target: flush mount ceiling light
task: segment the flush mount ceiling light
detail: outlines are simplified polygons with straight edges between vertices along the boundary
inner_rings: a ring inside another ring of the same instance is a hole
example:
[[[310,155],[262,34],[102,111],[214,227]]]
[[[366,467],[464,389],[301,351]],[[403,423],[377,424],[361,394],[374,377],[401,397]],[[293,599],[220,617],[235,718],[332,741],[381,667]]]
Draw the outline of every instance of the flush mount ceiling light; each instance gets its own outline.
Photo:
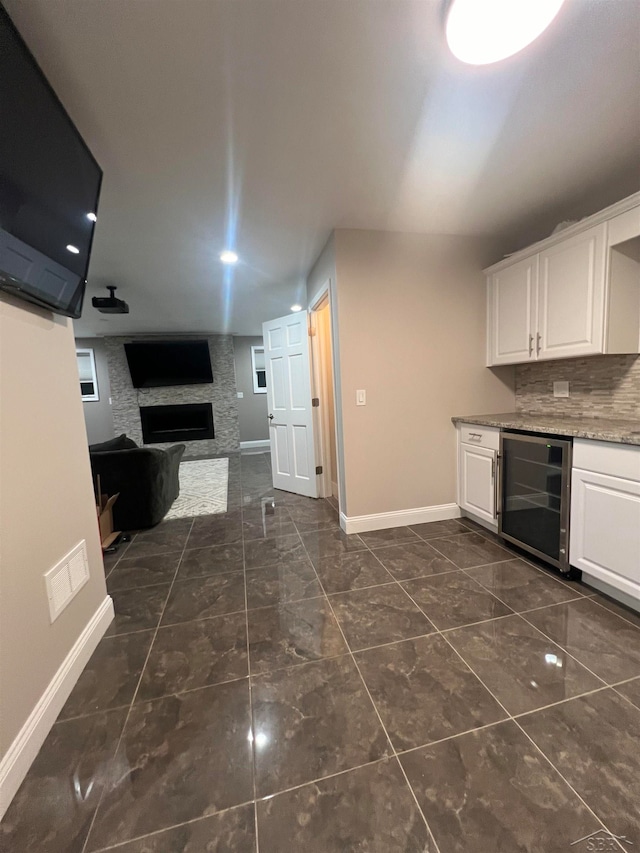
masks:
[[[80,250],[72,244],[67,244],[66,249],[70,252],[74,254],[79,254]]]
[[[302,306],[298,304],[293,304],[295,305],[292,305],[290,310],[293,312],[298,312],[302,310]]]
[[[220,259],[222,263],[230,265],[236,264],[238,260],[238,255],[234,251],[230,250],[225,250],[220,253]]]
[[[564,0],[452,0],[448,10],[446,24],[446,35],[449,48],[458,59],[469,64],[482,65],[500,61],[518,52],[536,39],[550,24],[559,12]]]

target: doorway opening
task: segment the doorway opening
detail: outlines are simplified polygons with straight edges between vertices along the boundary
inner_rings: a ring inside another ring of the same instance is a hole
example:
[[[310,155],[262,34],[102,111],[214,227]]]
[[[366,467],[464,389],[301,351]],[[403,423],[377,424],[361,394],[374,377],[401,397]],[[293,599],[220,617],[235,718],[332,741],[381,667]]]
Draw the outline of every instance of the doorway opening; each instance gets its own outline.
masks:
[[[338,466],[336,440],[336,426],[331,312],[329,282],[327,282],[310,307],[313,396],[319,400],[319,405],[314,408],[314,428],[316,447],[316,458],[322,469],[322,474],[319,478],[319,497],[329,498],[339,508]]]

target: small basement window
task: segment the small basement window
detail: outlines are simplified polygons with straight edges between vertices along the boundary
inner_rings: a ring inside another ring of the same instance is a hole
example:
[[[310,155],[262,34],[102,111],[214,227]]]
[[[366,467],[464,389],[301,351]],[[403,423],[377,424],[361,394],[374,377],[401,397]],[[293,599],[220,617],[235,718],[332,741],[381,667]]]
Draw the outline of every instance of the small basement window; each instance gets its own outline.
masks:
[[[77,349],[76,352],[80,384],[81,394],[83,401],[99,401],[99,395],[96,370],[94,353],[94,349]]]
[[[266,367],[264,350],[264,346],[251,346],[251,352],[253,387],[254,393],[266,393],[267,389],[266,384]]]

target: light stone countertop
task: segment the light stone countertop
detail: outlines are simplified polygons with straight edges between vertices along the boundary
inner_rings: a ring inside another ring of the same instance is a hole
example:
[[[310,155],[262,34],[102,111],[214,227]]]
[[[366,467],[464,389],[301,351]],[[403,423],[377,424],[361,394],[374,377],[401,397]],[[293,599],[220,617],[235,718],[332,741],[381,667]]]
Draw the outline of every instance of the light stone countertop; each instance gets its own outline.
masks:
[[[640,445],[640,419],[616,419],[600,417],[561,415],[551,415],[532,412],[512,412],[486,415],[476,415],[455,417],[451,419],[454,424],[463,423],[526,431],[570,436],[595,440],[635,445]]]

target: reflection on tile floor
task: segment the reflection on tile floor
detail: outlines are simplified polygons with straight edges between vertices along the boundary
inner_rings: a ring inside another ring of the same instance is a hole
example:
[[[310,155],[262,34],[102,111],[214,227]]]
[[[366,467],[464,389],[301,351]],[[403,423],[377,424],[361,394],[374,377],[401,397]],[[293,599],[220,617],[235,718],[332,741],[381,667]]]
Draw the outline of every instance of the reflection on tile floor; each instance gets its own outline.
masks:
[[[0,848],[8,853],[266,853],[523,853],[589,849],[573,841],[608,832],[627,837],[596,849],[629,849],[640,844],[640,618],[581,585],[534,566],[464,519],[348,536],[340,531],[335,505],[273,490],[267,454],[231,457],[227,514],[167,522],[138,535],[105,563],[117,616],[96,650],[0,825]]]

